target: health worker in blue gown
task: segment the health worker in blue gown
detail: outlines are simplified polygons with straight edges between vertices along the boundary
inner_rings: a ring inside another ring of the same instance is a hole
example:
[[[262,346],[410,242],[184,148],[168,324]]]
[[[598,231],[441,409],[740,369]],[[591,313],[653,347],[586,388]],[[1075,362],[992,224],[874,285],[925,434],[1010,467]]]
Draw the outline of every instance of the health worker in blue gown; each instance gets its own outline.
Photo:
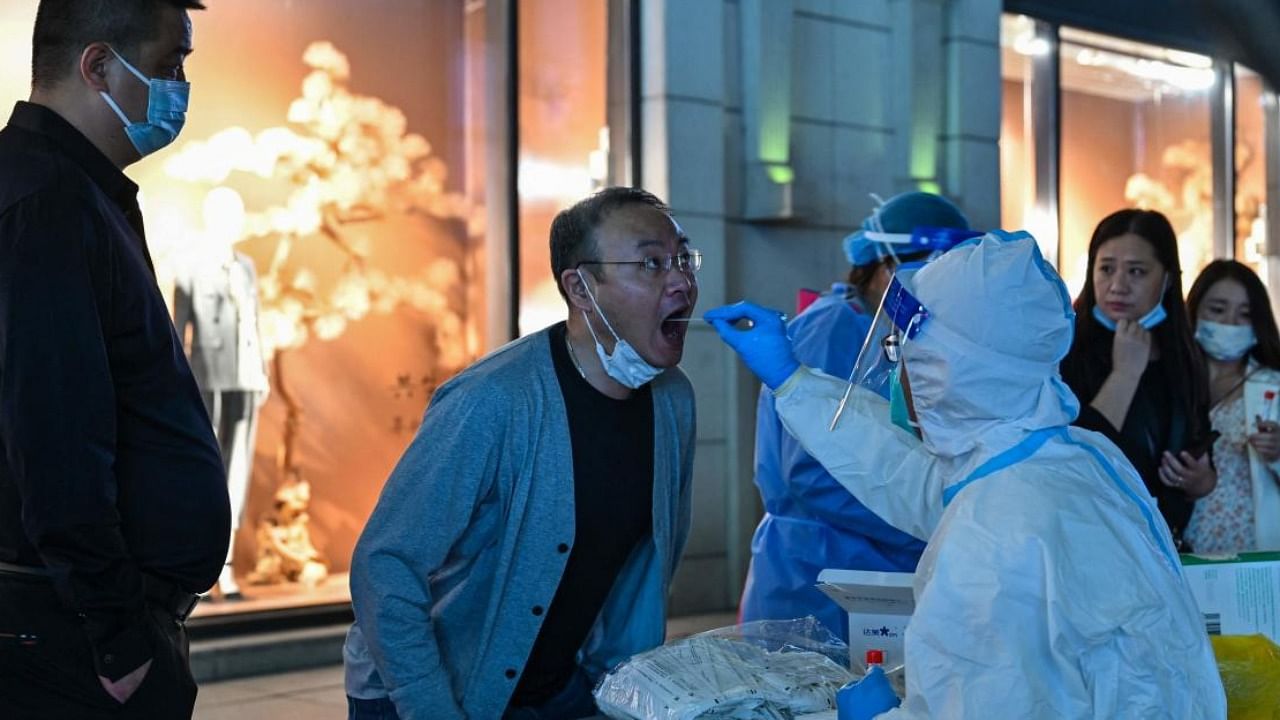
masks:
[[[818,573],[825,568],[913,572],[926,543],[891,526],[871,512],[843,487],[782,427],[775,410],[773,394],[763,387],[758,400],[755,457],[755,479],[766,511],[752,539],[752,559],[740,606],[742,621],[800,618],[811,614],[842,639],[847,636],[848,618],[842,609],[815,587]],[[927,259],[972,236],[967,219],[955,205],[938,195],[910,191],[882,203],[842,245],[851,266],[847,283],[836,283],[788,325],[797,358],[804,364],[839,378],[849,376],[887,285],[899,263]]]

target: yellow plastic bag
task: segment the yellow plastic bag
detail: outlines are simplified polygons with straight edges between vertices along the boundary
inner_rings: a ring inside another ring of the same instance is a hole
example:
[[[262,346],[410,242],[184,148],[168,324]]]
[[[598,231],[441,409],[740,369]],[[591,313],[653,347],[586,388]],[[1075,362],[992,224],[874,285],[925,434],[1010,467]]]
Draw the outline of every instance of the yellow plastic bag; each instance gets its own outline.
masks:
[[[1263,635],[1243,636],[1211,636],[1211,640],[1227,696],[1229,720],[1280,720],[1280,647]]]

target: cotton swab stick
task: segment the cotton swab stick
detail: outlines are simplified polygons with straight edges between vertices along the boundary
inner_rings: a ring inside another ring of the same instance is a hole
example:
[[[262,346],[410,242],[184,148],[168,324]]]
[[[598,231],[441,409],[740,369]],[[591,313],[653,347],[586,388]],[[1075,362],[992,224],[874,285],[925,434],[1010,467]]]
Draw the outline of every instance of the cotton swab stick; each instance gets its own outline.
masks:
[[[684,322],[688,323],[697,322],[703,322],[710,323],[710,321],[700,317],[689,317],[685,318],[669,318],[666,322]],[[784,314],[780,315],[780,319],[785,322],[790,318]],[[741,320],[751,323],[750,318],[741,318]]]

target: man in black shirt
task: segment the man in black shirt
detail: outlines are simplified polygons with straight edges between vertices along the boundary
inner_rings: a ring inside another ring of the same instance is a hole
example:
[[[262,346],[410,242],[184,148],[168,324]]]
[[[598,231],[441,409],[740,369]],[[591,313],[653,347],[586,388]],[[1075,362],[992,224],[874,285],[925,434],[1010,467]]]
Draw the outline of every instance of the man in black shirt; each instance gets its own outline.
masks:
[[[192,49],[189,10],[203,7],[195,0],[41,0],[34,33],[32,101],[18,104],[0,136],[0,706],[3,717],[189,718],[195,699],[182,624],[198,596],[216,580],[227,549],[230,521],[223,467],[205,410],[154,278],[133,183],[120,170],[174,140],[185,116],[188,89],[182,64]]]

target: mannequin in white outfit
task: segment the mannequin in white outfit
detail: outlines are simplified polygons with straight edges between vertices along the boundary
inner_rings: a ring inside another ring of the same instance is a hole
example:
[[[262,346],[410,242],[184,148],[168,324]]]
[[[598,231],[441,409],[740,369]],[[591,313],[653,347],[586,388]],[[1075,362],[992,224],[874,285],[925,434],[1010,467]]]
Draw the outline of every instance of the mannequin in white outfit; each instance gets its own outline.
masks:
[[[226,466],[232,516],[232,542],[217,586],[225,598],[235,599],[241,594],[232,569],[235,535],[243,514],[252,468],[258,411],[270,388],[258,328],[258,306],[255,269],[251,257],[235,252],[228,241],[210,236],[200,254],[176,277],[174,306],[175,326],[189,354],[191,368],[202,393]]]

